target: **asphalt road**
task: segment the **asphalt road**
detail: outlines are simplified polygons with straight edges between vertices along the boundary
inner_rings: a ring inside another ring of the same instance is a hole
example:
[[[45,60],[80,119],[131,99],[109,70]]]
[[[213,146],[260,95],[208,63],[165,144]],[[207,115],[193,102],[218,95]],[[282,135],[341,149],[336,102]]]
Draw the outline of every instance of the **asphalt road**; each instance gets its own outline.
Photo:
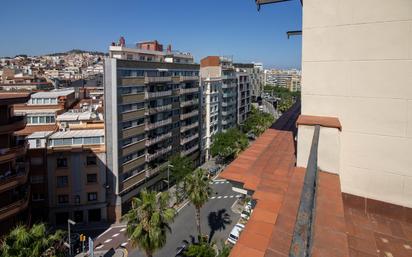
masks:
[[[203,207],[201,211],[201,225],[202,233],[208,235],[211,239],[219,244],[222,241],[226,240],[231,230],[240,218],[239,214],[234,213],[231,211],[231,207],[236,200],[238,195],[238,193],[232,191],[230,183],[217,181],[211,185],[214,192],[212,198]],[[195,208],[189,203],[188,205],[181,209],[171,226],[172,232],[168,237],[166,246],[154,254],[154,257],[174,257],[177,249],[185,240],[189,242],[193,239],[197,237],[197,230],[195,218]],[[145,255],[137,249],[128,248],[130,257],[144,257]]]

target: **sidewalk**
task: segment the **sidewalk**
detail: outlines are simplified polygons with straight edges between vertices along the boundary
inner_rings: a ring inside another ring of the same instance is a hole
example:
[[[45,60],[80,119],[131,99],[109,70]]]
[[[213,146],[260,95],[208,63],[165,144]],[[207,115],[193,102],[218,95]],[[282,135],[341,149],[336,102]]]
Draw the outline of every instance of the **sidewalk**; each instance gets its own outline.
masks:
[[[127,257],[128,255],[128,251],[125,249],[123,248],[119,248],[115,250],[113,249],[108,250],[110,251],[95,251],[94,253],[94,257]],[[85,257],[89,255],[86,253],[81,253],[75,256],[76,257]]]

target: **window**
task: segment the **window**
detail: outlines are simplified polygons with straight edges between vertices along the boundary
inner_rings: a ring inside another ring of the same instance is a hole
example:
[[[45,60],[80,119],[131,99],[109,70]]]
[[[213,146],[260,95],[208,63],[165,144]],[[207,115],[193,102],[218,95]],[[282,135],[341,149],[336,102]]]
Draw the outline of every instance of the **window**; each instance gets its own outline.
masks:
[[[62,187],[67,187],[68,185],[68,176],[58,176],[57,179],[57,187],[61,188]]]
[[[42,147],[41,146],[41,140],[40,139],[36,139],[36,148]]]
[[[87,183],[97,183],[97,174],[87,174]]]
[[[87,166],[96,165],[97,165],[97,160],[96,156],[87,156],[86,158],[86,162]]]
[[[44,182],[44,177],[42,176],[36,175],[32,175],[31,177],[30,175],[30,180],[31,184],[40,184]]]
[[[69,203],[69,196],[67,195],[58,195],[58,203],[61,204],[65,204]]]
[[[45,195],[41,193],[32,193],[32,201],[41,201],[45,200]]]
[[[89,201],[97,201],[97,192],[92,192],[87,194],[88,200]]]
[[[67,162],[67,158],[63,157],[59,157],[57,160],[57,167],[65,167],[69,166],[66,164],[68,164]]]

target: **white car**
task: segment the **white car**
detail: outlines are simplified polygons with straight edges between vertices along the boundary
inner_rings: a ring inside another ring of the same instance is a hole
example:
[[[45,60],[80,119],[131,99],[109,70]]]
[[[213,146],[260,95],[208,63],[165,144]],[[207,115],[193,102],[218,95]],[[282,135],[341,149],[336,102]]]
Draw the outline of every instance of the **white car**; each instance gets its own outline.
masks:
[[[245,220],[249,220],[249,219],[251,215],[251,211],[244,210],[241,214],[241,218],[243,218]]]
[[[228,242],[232,243],[233,245],[236,244],[237,241],[239,237],[240,233],[244,228],[245,226],[243,224],[237,223],[233,228],[228,238]]]

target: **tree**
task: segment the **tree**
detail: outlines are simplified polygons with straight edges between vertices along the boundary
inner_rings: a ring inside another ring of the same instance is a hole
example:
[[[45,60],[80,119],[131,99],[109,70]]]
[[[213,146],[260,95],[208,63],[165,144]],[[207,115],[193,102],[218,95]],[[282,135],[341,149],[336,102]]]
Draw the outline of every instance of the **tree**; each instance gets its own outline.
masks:
[[[231,249],[231,247],[230,246],[223,243],[222,246],[223,244],[222,248],[217,256],[218,257],[229,257]]]
[[[286,95],[282,97],[278,105],[278,110],[282,112],[282,113],[286,111],[291,108],[293,104],[293,100],[291,95]]]
[[[179,202],[183,201],[184,195],[185,195],[184,190],[184,179],[187,175],[193,171],[193,169],[194,165],[192,160],[187,157],[183,157],[178,154],[176,154],[169,159],[171,166],[169,171],[170,171],[171,180],[175,182],[176,184],[176,188],[175,193],[176,197],[176,201]]]
[[[216,252],[214,248],[214,244],[210,244],[203,240],[196,244],[191,244],[185,252],[185,256],[190,257],[216,257]]]
[[[34,224],[30,229],[23,225],[19,225],[15,228],[7,235],[4,238],[0,250],[0,256],[5,257],[13,257],[15,256],[24,257],[59,256],[63,256],[66,254],[61,250],[62,240],[65,233],[63,231],[59,230],[54,233],[48,233],[45,224],[41,223],[39,224]]]
[[[268,128],[272,125],[275,120],[272,115],[259,111],[255,108],[252,105],[252,108],[248,118],[245,121],[242,127],[243,132],[247,133],[251,132],[255,135],[258,136],[261,134]]]
[[[213,138],[213,142],[211,146],[211,156],[217,156],[225,160],[227,160],[235,157],[248,146],[248,140],[245,134],[244,134],[239,130],[235,128],[231,128],[225,132],[217,133]]]
[[[202,235],[201,233],[200,216],[200,210],[203,205],[207,202],[212,193],[212,190],[209,185],[209,180],[206,175],[205,171],[201,169],[196,169],[193,175],[186,176],[185,190],[187,194],[190,201],[194,206],[196,210],[196,219],[199,237],[200,239]]]
[[[174,209],[168,207],[169,195],[166,193],[160,193],[159,197],[156,196],[156,192],[151,192],[144,190],[140,192],[140,198],[136,197],[132,199],[132,207],[130,211],[124,215],[123,219],[127,221],[126,233],[131,241],[134,247],[138,246],[142,250],[145,252],[147,257],[152,257],[155,251],[163,247],[166,243],[167,233],[171,231],[169,224],[173,221],[176,214]]]

